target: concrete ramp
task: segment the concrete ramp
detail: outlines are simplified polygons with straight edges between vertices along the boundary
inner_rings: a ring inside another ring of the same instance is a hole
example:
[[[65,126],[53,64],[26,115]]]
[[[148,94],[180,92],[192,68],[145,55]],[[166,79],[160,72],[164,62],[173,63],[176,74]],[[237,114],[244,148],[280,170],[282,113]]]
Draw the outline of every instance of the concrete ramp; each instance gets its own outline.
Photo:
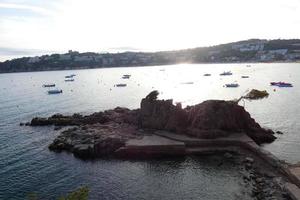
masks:
[[[300,200],[300,190],[295,184],[287,183],[286,182],[285,188],[290,197],[294,200]]]
[[[185,150],[185,146],[184,142],[177,141],[155,135],[147,135],[140,139],[132,139],[127,141],[124,147],[122,147],[116,151],[116,155],[123,157],[128,157],[141,158],[154,157],[173,156],[184,155],[186,154]]]

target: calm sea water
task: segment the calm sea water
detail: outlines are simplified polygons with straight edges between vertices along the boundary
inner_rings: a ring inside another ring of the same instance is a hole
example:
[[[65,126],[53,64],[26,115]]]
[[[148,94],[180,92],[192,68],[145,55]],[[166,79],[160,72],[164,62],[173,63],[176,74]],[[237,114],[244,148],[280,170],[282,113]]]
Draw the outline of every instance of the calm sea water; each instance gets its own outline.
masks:
[[[245,101],[241,103],[262,126],[284,132],[275,142],[264,147],[282,159],[292,162],[300,161],[300,126],[298,122],[300,118],[300,107],[298,103],[300,99],[300,64],[252,64],[250,68],[243,64],[211,64],[209,65],[183,65],[148,67],[121,68],[23,73],[0,74],[0,199],[24,199],[29,192],[36,192],[45,199],[51,199],[74,189],[82,185],[88,185],[91,190],[91,199],[233,199],[242,194],[241,177],[234,165],[228,163],[218,167],[218,158],[207,158],[189,157],[180,159],[141,161],[100,160],[90,161],[81,161],[66,153],[57,154],[49,151],[47,147],[57,134],[52,127],[20,127],[18,123],[27,121],[36,116],[48,116],[56,113],[69,114],[77,112],[85,114],[121,106],[132,108],[139,108],[140,99],[156,88],[161,93],[160,98],[173,98],[175,102],[181,102],[185,105],[196,104],[208,99],[231,99],[238,98],[252,88],[267,90],[270,94],[269,98],[257,101]],[[47,89],[41,87],[45,83],[56,83],[57,87],[63,89],[63,94],[55,95],[47,95]],[[274,88],[268,85],[270,81],[286,81],[294,84],[294,88]],[[64,82],[64,75],[77,74],[74,82]],[[235,82],[240,84],[240,88],[224,88],[223,84]],[[226,70],[231,70],[234,75],[223,77],[218,75]],[[118,83],[127,83],[127,87],[119,88],[113,86]],[[132,74],[129,80],[120,79],[123,74]],[[249,75],[250,79],[240,79],[241,75]],[[203,73],[212,73],[211,77],[204,77]],[[183,84],[188,82],[193,82],[193,84]]]

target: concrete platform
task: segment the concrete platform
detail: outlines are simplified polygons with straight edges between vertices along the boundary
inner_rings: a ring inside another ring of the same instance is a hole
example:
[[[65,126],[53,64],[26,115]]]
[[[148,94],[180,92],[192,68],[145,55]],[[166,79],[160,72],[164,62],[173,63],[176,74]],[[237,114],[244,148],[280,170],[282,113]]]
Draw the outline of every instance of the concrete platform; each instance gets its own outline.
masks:
[[[177,141],[184,142],[186,146],[195,146],[199,147],[203,146],[212,146],[216,147],[221,146],[234,146],[236,143],[237,147],[240,144],[247,144],[254,145],[258,146],[252,139],[245,134],[244,133],[240,133],[232,134],[227,137],[223,137],[212,139],[204,139],[192,137],[188,136],[165,131],[155,131],[154,134],[163,137]]]
[[[289,181],[286,185],[286,189],[290,196],[294,199],[300,200],[300,164],[289,166],[284,163],[271,153],[258,145],[249,137],[245,134],[241,133],[232,134],[227,137],[212,139],[202,139],[178,134],[165,131],[156,131],[151,135],[147,135],[140,139],[132,139],[128,141],[125,146],[117,150],[116,154],[125,157],[142,158],[166,156],[175,156],[191,154],[205,154],[218,152],[231,151],[237,152],[242,149],[246,149],[262,159],[276,170],[284,175]]]
[[[139,158],[154,157],[173,156],[186,155],[186,148],[184,142],[177,141],[155,135],[148,135],[150,136],[145,136],[141,139],[132,139],[127,141],[124,147],[122,147],[116,151],[116,155],[123,157],[130,157]]]
[[[286,182],[285,187],[286,191],[293,200],[300,200],[300,190],[295,184],[287,183]]]

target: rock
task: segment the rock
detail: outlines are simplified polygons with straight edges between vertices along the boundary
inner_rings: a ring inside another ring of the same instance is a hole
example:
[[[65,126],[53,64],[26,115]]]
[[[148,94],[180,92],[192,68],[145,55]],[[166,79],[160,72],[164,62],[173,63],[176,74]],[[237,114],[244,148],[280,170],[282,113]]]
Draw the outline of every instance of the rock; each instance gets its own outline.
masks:
[[[154,101],[158,99],[157,98],[159,94],[160,93],[156,90],[155,90],[151,92],[146,96],[146,99],[150,101]]]
[[[113,155],[115,151],[124,146],[126,141],[129,139],[137,138],[140,136],[136,133],[138,132],[135,126],[126,124],[119,124],[115,122],[110,122],[109,124],[103,125],[99,123],[98,124],[81,126],[80,128],[76,128],[76,127],[68,129],[65,131],[61,132],[59,136],[49,145],[49,149],[56,152],[67,151],[72,152],[76,156],[83,159],[93,158]]]
[[[145,98],[141,100],[141,105],[139,121],[139,126],[143,128],[159,129],[177,132],[177,133],[186,134],[201,138],[210,138],[210,139],[227,136],[232,133],[244,132],[258,144],[274,141],[276,138],[271,130],[266,130],[260,127],[244,108],[230,101],[216,100],[209,100],[199,104],[182,109],[181,106],[174,106],[172,100],[160,100]]]
[[[120,123],[124,123],[137,124],[138,119],[138,111],[136,110],[130,110],[126,108],[117,107],[117,108],[103,112],[96,112],[90,115],[83,116],[79,114],[74,114],[71,116],[65,116],[61,114],[56,114],[48,118],[46,118],[36,117],[32,119],[30,125],[33,126],[46,126],[50,125],[61,126],[71,126],[101,123],[102,124],[112,121],[114,121]]]
[[[63,129],[62,128],[62,126],[55,126],[54,129],[55,131]]]
[[[233,155],[231,153],[227,152],[224,154],[225,159],[226,158],[229,159],[233,158]]]
[[[250,157],[246,157],[245,160],[245,162],[249,163],[253,163],[254,161],[254,159]]]
[[[50,121],[45,118],[41,118],[37,117],[35,119],[34,117],[31,121],[30,125],[33,126],[41,126],[52,125]]]
[[[21,122],[21,123],[18,125],[23,126],[26,124]]]
[[[266,90],[260,91],[261,90],[252,89],[248,94],[243,97],[247,99],[252,99],[252,100],[264,98],[269,96],[269,94]]]
[[[25,125],[26,126],[30,126],[30,122],[26,122]]]
[[[246,169],[247,170],[253,169],[251,168],[253,167],[251,163],[246,163],[245,167]]]
[[[94,152],[94,148],[93,144],[76,144],[78,145],[74,145],[73,148],[72,153],[73,151],[74,155],[85,159],[93,157],[95,155]]]
[[[137,130],[165,130],[181,134],[185,134],[200,138],[215,138],[228,136],[231,134],[245,133],[257,143],[271,142],[276,138],[270,130],[263,129],[250,115],[244,108],[231,101],[215,100],[209,100],[193,106],[189,106],[183,109],[180,103],[173,106],[173,100],[157,100],[158,91],[154,91],[141,100],[141,109],[132,110],[120,107],[102,112],[96,112],[90,115],[86,115],[74,114],[70,116],[65,116],[61,114],[56,114],[47,118],[36,117],[31,120],[30,126],[41,126],[56,125],[55,130],[60,129],[57,127],[68,126],[76,126],[76,127],[65,130],[49,145],[49,149],[55,151],[68,151],[74,153],[74,155],[84,158],[97,157],[112,155],[119,149],[123,147],[128,139],[137,138],[146,133]],[[255,161],[251,158],[246,159],[246,166],[247,170],[252,169],[252,163]],[[228,153],[223,156],[228,158],[232,158],[232,154]]]
[[[280,131],[276,131],[277,134],[282,134],[284,133]]]

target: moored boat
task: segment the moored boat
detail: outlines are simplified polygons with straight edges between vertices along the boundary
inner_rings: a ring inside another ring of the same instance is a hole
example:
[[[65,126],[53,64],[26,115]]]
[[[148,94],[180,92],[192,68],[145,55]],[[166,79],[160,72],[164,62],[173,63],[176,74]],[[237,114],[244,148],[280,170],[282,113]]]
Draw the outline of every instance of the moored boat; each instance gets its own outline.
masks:
[[[73,82],[75,80],[73,79],[65,79],[65,82]]]
[[[183,82],[180,84],[194,84],[194,82]]]
[[[230,71],[224,71],[224,72],[219,75],[221,76],[232,75],[232,72]]]
[[[130,75],[126,74],[121,77],[124,79],[128,79],[132,76]]]
[[[230,88],[239,87],[239,84],[237,83],[231,83],[229,84],[225,84],[225,86]]]
[[[128,85],[126,84],[116,84],[115,87],[126,87]]]
[[[43,84],[43,87],[55,87],[55,84]]]
[[[59,94],[63,92],[63,91],[58,89],[54,89],[52,90],[48,90],[48,94]]]
[[[77,75],[74,74],[69,75],[65,76],[65,78],[72,78]]]
[[[211,74],[207,73],[202,76],[211,76]]]
[[[286,87],[292,87],[294,86],[290,83],[282,82],[270,82],[271,86]]]
[[[249,76],[243,75],[245,76],[241,76],[241,78],[249,78]]]

